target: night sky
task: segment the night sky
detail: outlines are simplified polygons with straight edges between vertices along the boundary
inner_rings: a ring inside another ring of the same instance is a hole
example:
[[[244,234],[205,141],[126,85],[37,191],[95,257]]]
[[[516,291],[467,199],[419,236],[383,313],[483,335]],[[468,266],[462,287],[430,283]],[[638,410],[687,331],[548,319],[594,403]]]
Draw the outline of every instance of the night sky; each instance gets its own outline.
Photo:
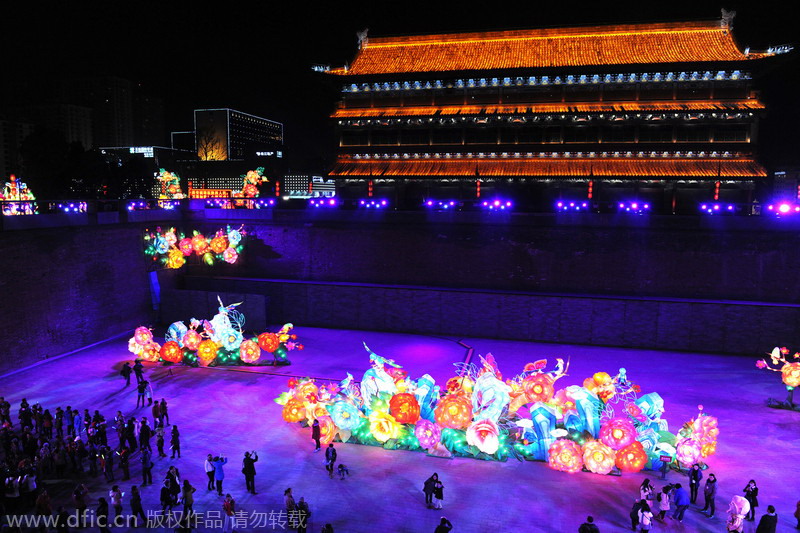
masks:
[[[71,2],[45,7],[44,3],[15,3],[3,26],[6,47],[3,66],[4,97],[16,86],[44,86],[52,80],[75,75],[118,75],[132,80],[164,97],[167,108],[167,125],[170,130],[191,130],[193,108],[229,107],[284,122],[289,162],[299,167],[331,158],[333,139],[327,117],[336,98],[335,86],[309,69],[314,62],[339,66],[351,61],[357,49],[356,32],[368,26],[371,36],[458,31],[497,30],[585,24],[719,19],[721,5],[715,2],[666,2],[624,1],[584,3],[534,0],[523,2],[481,2],[476,9],[474,3],[390,1],[359,2],[342,0],[323,2],[263,2],[246,6],[243,2],[220,2],[212,8],[200,3],[166,2]],[[762,126],[762,152],[774,163],[800,163],[800,157],[783,147],[800,144],[800,111],[794,101],[800,90],[800,52],[796,51],[764,79],[763,97],[771,111]],[[798,22],[786,12],[787,2],[727,2],[726,7],[737,11],[733,32],[742,47],[749,46],[754,50],[787,43],[800,44]]]

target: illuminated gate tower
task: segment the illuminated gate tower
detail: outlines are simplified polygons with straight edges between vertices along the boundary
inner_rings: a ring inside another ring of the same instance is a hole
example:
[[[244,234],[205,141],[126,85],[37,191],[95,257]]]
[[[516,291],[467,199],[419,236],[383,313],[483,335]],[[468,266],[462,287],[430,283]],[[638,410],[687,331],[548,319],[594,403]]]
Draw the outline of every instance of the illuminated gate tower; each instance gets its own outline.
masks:
[[[755,70],[784,48],[755,53],[738,47],[731,32],[731,14],[723,13],[722,21],[644,24],[374,38],[360,34],[360,48],[351,66],[327,71],[341,82],[343,96],[332,116],[336,122],[340,146],[336,164],[330,173],[345,194],[366,196],[372,189],[393,188],[409,207],[427,195],[486,198],[507,188],[518,189],[515,196],[536,208],[552,209],[556,198],[590,200],[605,205],[632,198],[647,200],[660,212],[695,211],[701,201],[750,202],[755,181],[766,177],[765,169],[754,159],[758,115],[765,109],[751,85]]]

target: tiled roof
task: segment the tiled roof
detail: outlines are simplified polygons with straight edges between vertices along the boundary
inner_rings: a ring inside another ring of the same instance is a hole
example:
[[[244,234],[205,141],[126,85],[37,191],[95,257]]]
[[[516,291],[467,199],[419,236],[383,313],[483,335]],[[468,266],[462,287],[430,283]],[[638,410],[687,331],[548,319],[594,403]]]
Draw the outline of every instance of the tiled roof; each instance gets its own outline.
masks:
[[[355,108],[338,109],[332,114],[332,118],[385,117],[475,115],[512,114],[573,113],[596,113],[639,112],[653,113],[687,111],[731,111],[764,109],[764,104],[756,99],[750,100],[724,101],[686,101],[618,102],[578,103],[557,103],[494,105],[432,106]]]
[[[482,70],[539,67],[544,67],[738,61],[763,57],[765,54],[746,54],[739,50],[728,27],[718,22],[693,22],[683,23],[621,25],[435,35],[371,38],[362,46],[349,69],[334,69],[331,73],[349,75]]]
[[[358,160],[347,156],[341,156],[330,175],[336,177],[402,177],[439,177],[443,176],[462,177],[473,177],[477,175],[485,177],[596,177],[658,178],[662,177],[737,178],[767,177],[765,169],[753,159],[726,160],[722,159],[631,159],[627,158],[609,159],[431,159]]]

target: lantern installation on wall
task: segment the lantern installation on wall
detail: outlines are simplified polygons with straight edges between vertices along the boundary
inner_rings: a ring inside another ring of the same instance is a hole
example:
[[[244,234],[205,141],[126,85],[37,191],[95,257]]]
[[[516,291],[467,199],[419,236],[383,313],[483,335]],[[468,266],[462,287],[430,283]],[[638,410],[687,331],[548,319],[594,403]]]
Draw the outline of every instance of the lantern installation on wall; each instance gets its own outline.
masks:
[[[222,262],[233,264],[237,262],[244,247],[245,232],[243,226],[237,229],[229,227],[221,228],[212,234],[204,234],[197,230],[188,235],[178,231],[173,227],[165,229],[158,227],[154,230],[146,230],[144,235],[145,255],[151,258],[154,264],[161,267],[172,269],[180,268],[194,257],[197,262],[202,262],[210,266]]]

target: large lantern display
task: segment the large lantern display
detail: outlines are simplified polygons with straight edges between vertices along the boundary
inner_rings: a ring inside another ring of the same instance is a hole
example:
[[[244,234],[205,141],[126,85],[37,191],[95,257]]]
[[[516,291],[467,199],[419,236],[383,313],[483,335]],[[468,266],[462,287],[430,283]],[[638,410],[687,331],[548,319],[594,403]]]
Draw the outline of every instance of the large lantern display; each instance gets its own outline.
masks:
[[[246,338],[243,332],[244,316],[235,309],[240,303],[225,306],[218,297],[219,305],[218,312],[210,321],[192,319],[188,326],[181,321],[170,324],[165,337],[166,342],[163,347],[153,341],[153,332],[147,327],[137,327],[129,343],[129,351],[142,359],[153,362],[178,363],[203,366],[272,364],[277,365],[290,364],[287,355],[290,350],[303,350],[303,345],[297,342],[297,335],[291,333],[293,324],[285,324],[277,333],[269,332],[262,333],[255,338]],[[261,357],[262,348],[273,355],[272,359],[266,361]]]
[[[428,373],[414,380],[398,362],[373,353],[367,346],[370,365],[359,382],[350,373],[342,382],[320,386],[310,378],[291,378],[288,387],[275,401],[283,406],[283,419],[307,427],[315,418],[330,417],[324,422],[333,426],[329,433],[344,442],[381,446],[385,449],[421,450],[435,457],[471,457],[486,460],[543,460],[556,470],[575,474],[583,470],[602,475],[616,471],[637,472],[645,468],[661,467],[659,450],[669,447],[683,436],[670,433],[663,417],[664,401],[654,392],[638,396],[640,388],[630,381],[624,368],[615,375],[600,371],[587,379],[587,386],[572,385],[555,392],[555,382],[567,375],[569,363],[557,358],[556,368],[548,369],[546,359],[527,364],[517,376],[503,380],[493,355],[479,356],[480,363],[458,364],[455,377],[446,377],[441,388]],[[694,428],[691,441],[697,443],[699,456],[705,444],[710,452],[718,437],[717,420],[701,412],[698,418],[683,427]],[[259,338],[260,347],[272,348],[274,341],[270,334]],[[278,332],[278,341],[291,338],[286,332]]]

